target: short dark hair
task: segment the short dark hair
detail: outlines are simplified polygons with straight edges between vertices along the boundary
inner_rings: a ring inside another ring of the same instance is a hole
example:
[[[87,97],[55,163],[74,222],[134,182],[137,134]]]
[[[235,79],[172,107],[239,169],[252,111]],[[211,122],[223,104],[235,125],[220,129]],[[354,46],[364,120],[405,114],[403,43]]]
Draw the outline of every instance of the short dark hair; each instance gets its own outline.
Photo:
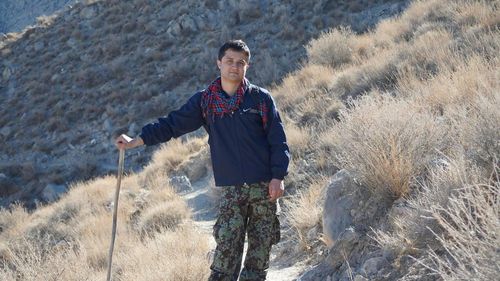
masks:
[[[248,59],[248,64],[250,61],[250,56],[251,58],[250,50],[245,42],[241,40],[231,40],[226,42],[220,47],[218,55],[218,60],[222,60],[222,59],[225,54],[226,50],[231,49],[239,52],[243,52],[247,55]]]

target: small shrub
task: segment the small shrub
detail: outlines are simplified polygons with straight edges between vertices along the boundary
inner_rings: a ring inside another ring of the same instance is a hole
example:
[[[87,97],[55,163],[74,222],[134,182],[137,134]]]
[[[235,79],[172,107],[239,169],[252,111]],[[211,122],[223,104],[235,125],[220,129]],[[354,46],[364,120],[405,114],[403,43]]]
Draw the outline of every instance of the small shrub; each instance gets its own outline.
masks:
[[[322,34],[319,38],[312,41],[306,46],[309,63],[329,66],[333,68],[337,68],[341,66],[352,62],[352,46],[354,34],[350,29],[344,28],[334,29]]]
[[[378,193],[390,193],[395,199],[408,194],[413,178],[423,174],[428,164],[437,157],[438,151],[443,151],[447,145],[446,134],[448,130],[445,124],[424,109],[414,107],[411,101],[397,100],[391,97],[371,95],[351,103],[350,109],[341,112],[339,121],[331,130],[324,133],[322,137],[323,147],[330,147],[335,152],[334,161],[337,166],[354,172],[366,186]]]
[[[362,95],[376,90],[389,91],[393,90],[397,83],[399,73],[401,65],[397,63],[392,52],[382,52],[377,55],[364,62],[364,64],[360,66],[355,65],[346,69],[335,77],[332,83],[333,84],[330,90],[340,96],[344,100],[359,98]]]
[[[181,200],[172,200],[167,202],[166,202],[152,206],[146,209],[141,216],[138,227],[141,234],[144,235],[154,236],[155,232],[161,232],[167,230],[173,231],[186,219],[190,217],[190,213],[188,210],[185,202]]]
[[[399,256],[410,254],[418,258],[418,249],[431,249],[438,250],[440,246],[435,236],[437,234],[441,235],[444,230],[435,217],[434,209],[448,209],[450,206],[450,197],[456,194],[465,185],[469,185],[476,184],[481,181],[481,170],[465,158],[464,151],[456,151],[449,157],[444,158],[429,168],[429,174],[426,180],[420,183],[418,191],[411,195],[403,206],[408,206],[403,208],[397,206],[398,211],[394,212],[389,219],[391,230],[387,232],[380,231],[376,231],[375,240],[386,250],[392,251]]]

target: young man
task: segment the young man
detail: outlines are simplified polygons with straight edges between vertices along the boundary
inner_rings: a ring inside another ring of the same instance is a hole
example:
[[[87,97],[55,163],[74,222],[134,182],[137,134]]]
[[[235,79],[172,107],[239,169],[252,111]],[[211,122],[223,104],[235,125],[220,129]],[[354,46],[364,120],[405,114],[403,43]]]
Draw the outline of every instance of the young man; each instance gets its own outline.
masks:
[[[224,281],[247,280],[265,280],[269,263],[269,255],[272,245],[279,241],[279,222],[277,216],[277,199],[283,195],[284,189],[283,179],[286,175],[290,158],[283,125],[273,99],[267,90],[251,84],[245,77],[250,62],[250,50],[242,40],[232,40],[224,44],[219,51],[217,65],[220,70],[220,77],[215,80],[204,90],[195,94],[179,109],[162,118],[156,123],[146,125],[139,136],[133,139],[123,135],[116,139],[116,144],[119,149],[127,149],[142,145],[153,145],[175,138],[204,126],[209,135],[210,151],[216,186],[221,189],[222,195],[218,215],[213,234],[217,243],[209,281]],[[243,269],[240,274],[245,235],[248,235],[248,246]]]

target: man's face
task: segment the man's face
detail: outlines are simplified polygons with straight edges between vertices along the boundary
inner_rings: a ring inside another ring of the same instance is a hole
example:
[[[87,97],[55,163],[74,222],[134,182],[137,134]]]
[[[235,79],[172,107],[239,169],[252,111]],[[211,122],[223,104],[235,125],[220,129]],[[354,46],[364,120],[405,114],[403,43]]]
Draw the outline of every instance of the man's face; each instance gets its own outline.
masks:
[[[222,79],[229,81],[236,82],[241,82],[244,78],[247,70],[249,66],[248,62],[248,58],[244,52],[239,52],[231,49],[227,49],[225,53],[221,60],[217,60],[217,64],[220,70]]]

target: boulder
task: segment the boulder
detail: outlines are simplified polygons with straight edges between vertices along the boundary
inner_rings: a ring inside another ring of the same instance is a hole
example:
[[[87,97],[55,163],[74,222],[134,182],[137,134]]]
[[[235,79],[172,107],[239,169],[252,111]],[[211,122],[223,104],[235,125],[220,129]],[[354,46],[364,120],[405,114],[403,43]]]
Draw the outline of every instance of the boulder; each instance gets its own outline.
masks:
[[[334,175],[327,188],[322,220],[327,245],[331,246],[347,228],[354,228],[357,232],[364,233],[369,230],[370,226],[374,225],[377,219],[382,217],[383,214],[387,212],[391,204],[390,200],[382,194],[375,194],[368,188],[357,183],[351,174],[346,170],[341,170]]]
[[[356,207],[358,199],[356,191],[360,188],[356,184],[347,170],[341,170],[334,175],[327,188],[323,214],[323,229],[330,243],[331,242],[336,241],[341,233],[345,231],[345,229],[352,225],[353,221],[351,214],[351,211]]]

